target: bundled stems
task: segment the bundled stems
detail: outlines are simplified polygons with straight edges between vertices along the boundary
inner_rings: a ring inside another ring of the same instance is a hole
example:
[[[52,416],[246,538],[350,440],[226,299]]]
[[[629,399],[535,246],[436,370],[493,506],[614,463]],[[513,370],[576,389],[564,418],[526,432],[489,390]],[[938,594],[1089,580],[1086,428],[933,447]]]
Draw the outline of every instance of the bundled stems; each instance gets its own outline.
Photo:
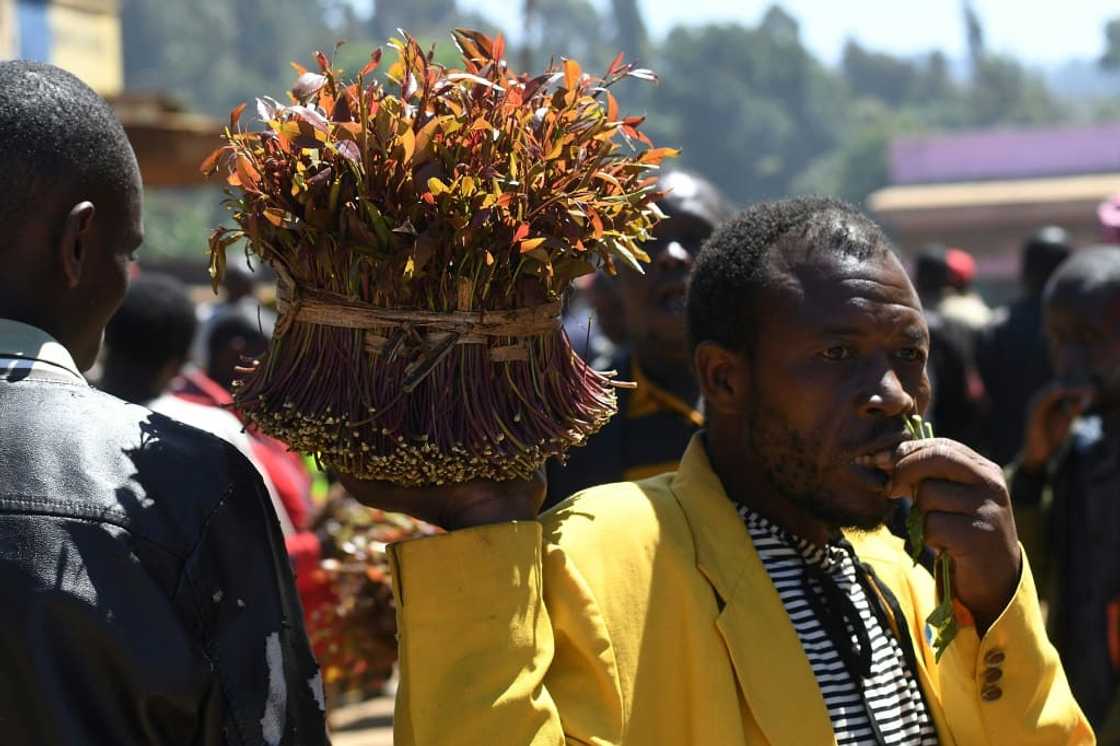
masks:
[[[952,569],[952,559],[946,552],[941,551],[936,555],[934,572],[939,591],[939,603],[925,621],[936,631],[936,637],[933,643],[936,661],[939,662],[941,657],[958,632],[958,624],[953,610]],[[910,552],[915,564],[919,562],[921,555],[924,550],[924,514],[914,504],[907,518],[907,528]],[[934,437],[932,426],[917,415],[913,415],[905,421],[913,439],[926,439]]]
[[[256,110],[264,129],[246,132],[240,125],[244,104],[232,112],[223,145],[202,164],[203,171],[225,173],[234,228],[219,227],[210,235],[211,272],[216,284],[225,268],[227,249],[240,241],[281,276],[281,316],[270,350],[236,387],[235,400],[251,422],[340,472],[410,486],[530,476],[548,458],[559,457],[602,427],[617,407],[612,381],[576,358],[559,322],[559,304],[572,280],[600,268],[613,273],[620,262],[638,270],[647,257],[640,247],[660,218],[655,170],[674,149],[654,148],[640,128],[643,117],[622,116],[609,87],[626,77],[655,78],[616,57],[602,77],[588,75],[571,59],[534,77],[509,71],[502,39],[459,28],[453,37],[462,55],[462,69],[444,68],[409,35],[389,41],[398,58],[379,81],[380,49],[349,82],[323,53],[316,53],[318,73],[301,67],[288,104],[258,98]]]

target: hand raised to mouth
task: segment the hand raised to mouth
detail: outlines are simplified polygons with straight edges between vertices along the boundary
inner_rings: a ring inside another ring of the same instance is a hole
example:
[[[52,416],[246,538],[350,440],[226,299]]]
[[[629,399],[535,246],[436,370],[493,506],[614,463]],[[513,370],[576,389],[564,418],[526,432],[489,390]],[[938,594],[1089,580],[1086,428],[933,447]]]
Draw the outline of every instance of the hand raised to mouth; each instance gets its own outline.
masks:
[[[856,463],[881,469],[891,475],[889,494],[896,497],[911,496],[923,518],[922,533],[925,544],[951,558],[952,585],[959,600],[971,612],[980,635],[993,623],[1013,596],[1021,571],[1022,559],[1008,491],[1001,468],[960,443],[945,438],[928,438],[901,443],[896,448],[861,457]]]

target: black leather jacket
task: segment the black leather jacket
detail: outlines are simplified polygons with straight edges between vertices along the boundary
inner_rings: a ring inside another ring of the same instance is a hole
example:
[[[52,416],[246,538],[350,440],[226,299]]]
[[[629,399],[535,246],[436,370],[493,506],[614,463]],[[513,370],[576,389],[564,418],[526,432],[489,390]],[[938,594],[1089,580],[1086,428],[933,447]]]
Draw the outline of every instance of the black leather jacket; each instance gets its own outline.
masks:
[[[12,370],[0,376],[0,742],[6,746],[33,744],[130,746],[147,745],[276,744],[308,746],[327,743],[319,672],[309,647],[278,522],[257,471],[231,446],[209,435],[91,389],[70,375],[43,370]]]

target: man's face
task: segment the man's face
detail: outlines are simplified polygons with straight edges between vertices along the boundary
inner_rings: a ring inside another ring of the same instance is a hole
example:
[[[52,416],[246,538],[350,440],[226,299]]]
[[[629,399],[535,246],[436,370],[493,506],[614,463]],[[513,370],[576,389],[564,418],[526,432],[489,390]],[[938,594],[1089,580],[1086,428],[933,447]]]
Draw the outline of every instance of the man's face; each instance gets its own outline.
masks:
[[[1120,407],[1120,294],[1114,289],[1103,288],[1087,290],[1072,287],[1057,293],[1049,299],[1045,309],[1045,324],[1052,362],[1059,382],[1072,387],[1090,386],[1094,393],[1092,409],[1107,411]]]
[[[659,224],[654,238],[641,247],[650,255],[650,263],[644,266],[645,274],[641,274],[627,267],[620,270],[618,281],[629,338],[641,357],[680,357],[687,365],[688,357],[687,328],[685,314],[687,283],[696,254],[713,229],[710,224],[694,216],[683,214],[671,218]]]
[[[821,251],[793,261],[782,283],[764,293],[758,312],[758,335],[749,363],[751,406],[745,425],[748,455],[762,470],[771,488],[826,524],[838,528],[874,528],[883,522],[894,506],[888,494],[889,477],[883,471],[854,464],[855,457],[893,447],[907,438],[903,416],[925,411],[931,394],[925,367],[930,340],[917,295],[896,256],[887,252],[862,261]]]
[[[94,364],[100,350],[105,327],[123,300],[129,284],[129,265],[143,241],[142,210],[142,193],[138,177],[131,188],[121,193],[107,195],[95,204],[97,210],[82,248],[85,253],[80,283],[72,293],[76,307],[69,323],[73,327],[71,351],[80,370],[85,370]]]

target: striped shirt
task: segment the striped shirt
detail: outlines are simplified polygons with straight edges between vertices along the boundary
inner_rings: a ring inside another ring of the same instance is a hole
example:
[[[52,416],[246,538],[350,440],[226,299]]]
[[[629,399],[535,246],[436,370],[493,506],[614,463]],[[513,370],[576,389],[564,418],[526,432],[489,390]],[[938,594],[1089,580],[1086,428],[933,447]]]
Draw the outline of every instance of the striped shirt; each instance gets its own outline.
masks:
[[[839,745],[907,744],[935,745],[939,742],[922,694],[899,643],[872,608],[859,578],[853,549],[843,540],[819,547],[788,533],[748,508],[740,507],[740,512],[758,554],[779,595],[800,640],[822,694]],[[847,638],[847,648],[841,652],[821,617],[821,608],[829,609],[824,616],[843,621],[833,627]],[[847,608],[857,613],[863,629],[858,629],[834,607]],[[866,650],[860,644],[861,638],[871,650],[870,657],[859,655]],[[832,581],[834,590],[822,588],[822,582]]]

